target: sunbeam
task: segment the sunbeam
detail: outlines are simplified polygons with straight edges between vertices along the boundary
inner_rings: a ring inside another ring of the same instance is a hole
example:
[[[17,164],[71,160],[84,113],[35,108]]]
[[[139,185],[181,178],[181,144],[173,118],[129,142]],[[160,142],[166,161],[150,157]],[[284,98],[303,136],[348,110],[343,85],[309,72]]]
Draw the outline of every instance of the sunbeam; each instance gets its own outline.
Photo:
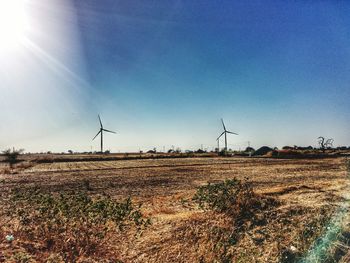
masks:
[[[55,0],[48,2],[37,0],[0,0],[0,89],[1,93],[0,100],[2,107],[0,114],[1,119],[6,122],[9,128],[15,131],[28,130],[22,139],[32,141],[38,136],[42,139],[41,132],[46,133],[45,139],[69,123],[77,123],[77,117],[85,112],[86,97],[89,96],[89,86],[84,77],[84,62],[81,49],[81,44],[77,36],[78,28],[76,22],[74,5],[69,0]],[[0,140],[0,144],[4,145],[18,141],[19,132],[12,132],[5,142]],[[44,121],[47,125],[44,131],[40,131],[39,124]],[[16,105],[15,109],[12,105]]]
[[[16,50],[20,45],[25,35],[29,25],[28,17],[25,8],[25,0],[1,0],[0,3],[0,49],[1,55],[12,50]]]

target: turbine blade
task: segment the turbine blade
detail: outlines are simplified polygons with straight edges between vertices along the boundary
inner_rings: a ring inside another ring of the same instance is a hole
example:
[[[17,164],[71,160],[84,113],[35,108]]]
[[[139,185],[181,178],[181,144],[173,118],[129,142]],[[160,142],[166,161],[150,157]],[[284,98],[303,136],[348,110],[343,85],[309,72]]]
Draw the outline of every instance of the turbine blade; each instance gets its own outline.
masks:
[[[101,129],[104,131],[116,134],[116,132],[105,129]]]
[[[99,131],[92,140],[94,140],[101,132],[101,130],[99,130]]]
[[[221,135],[215,140],[219,140],[219,139],[225,132],[225,131],[221,133]]]
[[[99,114],[98,116],[100,124],[100,127],[103,128],[102,122]]]
[[[227,133],[237,135],[239,134],[233,132],[227,131],[225,132]]]
[[[221,117],[222,126],[223,124],[224,131],[226,131],[226,129],[223,119]]]

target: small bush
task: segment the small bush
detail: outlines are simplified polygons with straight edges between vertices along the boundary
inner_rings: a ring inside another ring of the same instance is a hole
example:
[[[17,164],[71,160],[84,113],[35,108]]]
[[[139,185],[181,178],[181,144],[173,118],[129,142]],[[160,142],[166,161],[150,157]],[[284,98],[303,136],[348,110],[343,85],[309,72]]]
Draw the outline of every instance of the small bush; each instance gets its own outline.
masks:
[[[256,226],[260,227],[267,224],[269,212],[273,211],[270,208],[278,204],[275,199],[266,197],[255,193],[251,184],[247,181],[243,182],[235,178],[222,182],[213,184],[209,183],[198,188],[193,200],[198,203],[200,208],[214,212],[211,216],[224,216],[228,225],[209,227],[204,235],[208,235],[209,243],[213,244],[212,248],[216,262],[248,262],[249,255],[242,255],[234,258],[235,251],[247,231],[251,231]],[[263,242],[265,237],[259,241],[252,235],[252,242]],[[214,215],[219,212],[222,215]]]
[[[200,208],[205,209],[210,209],[215,210],[220,212],[224,212],[229,210],[237,195],[239,181],[235,179],[231,180],[227,180],[221,183],[214,184],[208,183],[207,185],[199,187],[193,199],[199,204]]]
[[[249,218],[253,218],[255,214],[258,210],[263,210],[273,203],[278,203],[273,199],[264,197],[255,193],[250,183],[246,182],[242,182],[234,178],[234,179],[215,184],[209,184],[199,187],[192,200],[196,201],[199,204],[200,208],[214,210],[221,213],[225,213],[235,217],[238,221]]]
[[[14,148],[11,152],[11,149],[7,149],[2,152],[5,157],[5,162],[8,162],[10,166],[10,168],[13,168],[13,165],[19,162],[18,157],[24,150],[22,149],[16,150]]]

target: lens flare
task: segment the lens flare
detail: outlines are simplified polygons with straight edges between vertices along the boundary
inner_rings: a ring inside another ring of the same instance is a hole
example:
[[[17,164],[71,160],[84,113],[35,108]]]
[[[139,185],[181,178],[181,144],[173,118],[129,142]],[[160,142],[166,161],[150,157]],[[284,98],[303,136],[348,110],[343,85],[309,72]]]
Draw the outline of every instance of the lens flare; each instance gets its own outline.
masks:
[[[74,4],[69,0],[52,0],[48,1],[36,0],[0,0],[0,104],[2,108],[0,115],[1,120],[8,125],[8,128],[14,131],[7,138],[6,142],[1,142],[2,145],[18,143],[20,137],[30,143],[38,138],[52,141],[49,137],[61,128],[61,133],[69,123],[76,122],[75,118],[85,111],[86,99],[89,95],[89,83],[85,80],[83,55],[79,35],[78,21]],[[20,134],[20,130],[27,130],[24,136]],[[39,128],[44,121],[46,125],[44,129]]]
[[[350,223],[350,217],[349,213],[350,207],[350,196],[349,192],[350,186],[348,181],[346,187],[348,190],[344,196],[343,195],[344,201],[340,205],[335,214],[331,219],[328,225],[327,225],[325,233],[315,241],[313,245],[304,257],[298,262],[305,263],[324,262],[327,258],[331,258],[331,251],[335,246],[339,245],[339,238],[343,229],[344,225]],[[350,160],[347,160],[348,172],[347,178],[350,178]]]
[[[27,24],[26,14],[25,9],[25,4],[24,0],[1,0],[0,3],[0,53],[6,52],[10,50],[16,49],[21,43],[25,35]]]

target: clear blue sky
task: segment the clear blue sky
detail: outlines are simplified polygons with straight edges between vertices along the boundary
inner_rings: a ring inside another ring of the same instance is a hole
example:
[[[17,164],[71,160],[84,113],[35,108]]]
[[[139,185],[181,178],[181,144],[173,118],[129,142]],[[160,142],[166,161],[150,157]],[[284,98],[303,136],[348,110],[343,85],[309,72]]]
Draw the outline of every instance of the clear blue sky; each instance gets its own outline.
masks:
[[[333,137],[336,145],[350,145],[350,123],[350,2],[346,1],[132,1],[100,0],[50,1],[27,0],[26,12],[31,19],[32,28],[27,30],[26,37],[30,41],[0,62],[0,79],[2,92],[0,116],[4,124],[0,129],[0,148],[15,146],[31,151],[98,150],[98,141],[90,141],[98,130],[97,114],[100,113],[106,128],[117,131],[118,135],[106,134],[105,146],[113,151],[131,151],[174,146],[184,149],[198,148],[201,144],[212,149],[221,130],[220,117],[224,118],[227,128],[240,134],[229,138],[230,148],[244,148],[249,140],[253,146],[317,145],[317,136]],[[9,110],[10,105],[18,105],[15,109]]]

